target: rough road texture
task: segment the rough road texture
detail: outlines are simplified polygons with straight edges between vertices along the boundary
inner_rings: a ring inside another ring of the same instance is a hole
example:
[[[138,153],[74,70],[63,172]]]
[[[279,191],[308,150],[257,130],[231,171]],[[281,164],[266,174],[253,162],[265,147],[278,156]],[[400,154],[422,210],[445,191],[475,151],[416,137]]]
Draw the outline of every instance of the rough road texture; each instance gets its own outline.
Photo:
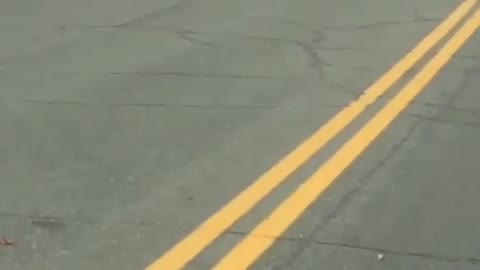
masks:
[[[0,269],[17,270],[119,270],[142,269],[213,213],[360,93],[443,19],[460,2],[449,0],[295,0],[186,0],[152,1],[103,0],[91,1],[57,0],[0,0],[0,236],[15,240],[15,246],[0,246]],[[305,216],[255,265],[255,269],[458,269],[478,269],[480,265],[480,230],[478,158],[480,154],[480,93],[480,40],[476,36],[425,92]],[[235,226],[222,240],[188,266],[192,269],[207,269],[268,210],[268,206],[251,213],[246,222]]]

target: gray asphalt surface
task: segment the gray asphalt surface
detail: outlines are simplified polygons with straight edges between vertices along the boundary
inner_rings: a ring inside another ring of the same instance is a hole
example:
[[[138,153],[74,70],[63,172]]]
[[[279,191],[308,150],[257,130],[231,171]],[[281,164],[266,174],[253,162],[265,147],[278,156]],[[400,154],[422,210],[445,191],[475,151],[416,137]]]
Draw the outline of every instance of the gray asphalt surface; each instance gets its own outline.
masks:
[[[478,42],[478,36],[459,54],[419,99],[361,159],[356,165],[345,174],[329,192],[311,208],[258,265],[270,269],[393,269],[480,269],[479,253],[480,247],[477,237],[479,233],[478,194],[478,156],[480,152],[479,144],[475,142],[480,128],[478,97],[479,73]]]
[[[233,197],[358,95],[410,49],[461,2],[450,0],[320,0],[244,0],[95,1],[51,0],[0,0],[0,172],[0,236],[15,240],[16,246],[0,248],[0,269],[17,270],[143,269]],[[475,206],[480,204],[478,174],[480,111],[478,86],[480,82],[480,38],[477,34],[441,74],[394,124],[288,232],[256,265],[253,269],[480,269],[480,215]],[[314,169],[341,141],[341,137],[276,193],[189,265],[190,269],[207,269]]]

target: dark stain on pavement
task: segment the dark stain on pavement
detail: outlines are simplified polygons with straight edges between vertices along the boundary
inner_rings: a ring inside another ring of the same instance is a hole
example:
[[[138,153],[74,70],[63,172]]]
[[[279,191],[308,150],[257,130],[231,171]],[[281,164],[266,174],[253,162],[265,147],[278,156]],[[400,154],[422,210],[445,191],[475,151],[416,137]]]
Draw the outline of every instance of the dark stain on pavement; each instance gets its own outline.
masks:
[[[52,231],[63,229],[67,225],[63,222],[58,220],[59,219],[48,217],[35,217],[30,220],[30,221],[33,226]]]

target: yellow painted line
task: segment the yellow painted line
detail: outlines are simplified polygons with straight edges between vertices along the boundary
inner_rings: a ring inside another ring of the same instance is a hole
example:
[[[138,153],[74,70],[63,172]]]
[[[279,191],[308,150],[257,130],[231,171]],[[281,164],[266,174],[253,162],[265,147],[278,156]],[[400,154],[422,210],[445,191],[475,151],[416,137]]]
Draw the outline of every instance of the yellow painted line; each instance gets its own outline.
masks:
[[[300,145],[222,208],[214,214],[156,261],[145,269],[150,270],[172,270],[181,269],[219,236],[250,210],[295,171],[364,111],[368,105],[374,102],[383,94],[412,67],[434,46],[447,34],[454,28],[475,4],[477,0],[466,0],[444,21],[422,40],[418,45],[366,90],[361,97],[351,103]]]
[[[391,123],[425,87],[448,62],[451,58],[477,30],[480,26],[480,11],[479,9],[446,44],[404,88],[390,101],[353,137],[330,159],[320,168],[275,210],[235,247],[212,269],[217,270],[227,270],[246,269],[274,243],[276,238],[280,236],[321,194]]]

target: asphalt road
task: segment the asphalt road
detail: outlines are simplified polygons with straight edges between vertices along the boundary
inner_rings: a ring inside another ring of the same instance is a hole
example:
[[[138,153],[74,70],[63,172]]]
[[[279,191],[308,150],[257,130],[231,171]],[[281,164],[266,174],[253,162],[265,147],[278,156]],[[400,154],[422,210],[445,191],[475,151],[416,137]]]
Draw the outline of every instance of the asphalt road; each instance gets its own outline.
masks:
[[[0,236],[16,242],[13,246],[0,245],[0,270],[128,270],[132,269],[169,270],[158,266],[172,248],[202,229],[202,238],[174,255],[177,261],[185,260],[185,269],[212,269],[245,239],[270,239],[273,245],[256,254],[240,254],[244,264],[252,257],[250,269],[340,269],[441,269],[480,269],[480,229],[478,161],[480,157],[480,35],[474,35],[446,64],[413,101],[403,100],[408,106],[338,177],[334,177],[299,219],[292,216],[303,205],[292,200],[293,204],[265,235],[254,235],[251,231],[286,199],[319,168],[330,160],[352,136],[363,129],[379,110],[390,103],[439,50],[461,26],[457,26],[413,67],[373,104],[361,110],[363,114],[325,146],[312,157],[291,159],[300,166],[261,202],[236,221],[227,217],[239,214],[246,203],[231,209],[212,226],[198,227],[263,175],[374,83],[456,9],[462,1],[442,0],[243,0],[85,1],[63,0],[0,0]],[[274,228],[293,219],[287,230],[277,235]],[[202,243],[209,244],[194,254],[190,251]],[[257,193],[250,193],[246,200],[261,196]],[[220,224],[235,223],[223,231]],[[190,260],[183,259],[186,253],[196,255]]]

